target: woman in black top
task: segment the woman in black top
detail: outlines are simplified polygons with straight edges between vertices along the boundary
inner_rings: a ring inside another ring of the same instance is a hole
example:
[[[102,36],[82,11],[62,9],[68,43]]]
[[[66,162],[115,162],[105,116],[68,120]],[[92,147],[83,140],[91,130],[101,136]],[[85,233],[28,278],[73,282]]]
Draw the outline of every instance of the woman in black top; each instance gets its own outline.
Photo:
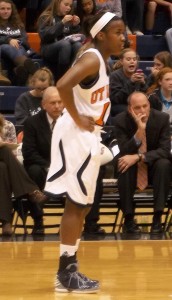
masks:
[[[147,89],[146,79],[144,74],[142,70],[138,69],[139,62],[139,58],[137,54],[132,48],[127,48],[122,51],[119,61],[118,60],[114,67],[115,69],[110,75],[110,89],[111,111],[111,116],[114,117],[119,113],[127,109],[127,100],[129,95],[136,90],[139,91],[145,92]]]
[[[81,46],[81,35],[72,35],[79,32],[80,28],[80,20],[78,16],[72,14],[73,0],[53,0],[50,4],[43,12],[40,17],[38,21],[38,29],[41,40],[41,53],[44,58],[48,61],[52,63],[57,65],[57,70],[56,79],[58,79],[67,71],[71,64],[78,50]]]

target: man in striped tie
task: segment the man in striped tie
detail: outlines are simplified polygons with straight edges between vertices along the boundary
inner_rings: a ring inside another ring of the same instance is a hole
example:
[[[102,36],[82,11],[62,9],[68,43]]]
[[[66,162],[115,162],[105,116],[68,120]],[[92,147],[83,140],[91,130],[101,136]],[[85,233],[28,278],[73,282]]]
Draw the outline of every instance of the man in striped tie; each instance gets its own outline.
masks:
[[[125,219],[123,229],[124,232],[131,233],[140,233],[140,229],[134,221],[134,206],[133,197],[137,186],[140,190],[144,190],[147,187],[148,183],[152,184],[154,197],[154,209],[153,224],[151,230],[153,234],[162,232],[161,218],[169,191],[171,170],[170,154],[171,146],[170,129],[169,116],[165,113],[150,108],[150,105],[146,95],[141,92],[133,92],[128,99],[128,110],[116,116],[114,121],[116,136],[120,150],[120,156],[118,160],[118,186],[121,204]]]

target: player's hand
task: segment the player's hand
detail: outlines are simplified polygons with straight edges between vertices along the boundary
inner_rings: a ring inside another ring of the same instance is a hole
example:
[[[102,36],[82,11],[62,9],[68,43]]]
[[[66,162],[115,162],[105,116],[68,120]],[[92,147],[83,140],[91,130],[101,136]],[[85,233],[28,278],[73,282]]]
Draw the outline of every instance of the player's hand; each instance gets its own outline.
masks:
[[[88,116],[80,115],[78,120],[76,122],[77,126],[81,128],[80,129],[92,132],[94,131],[95,123],[94,119],[93,118]]]

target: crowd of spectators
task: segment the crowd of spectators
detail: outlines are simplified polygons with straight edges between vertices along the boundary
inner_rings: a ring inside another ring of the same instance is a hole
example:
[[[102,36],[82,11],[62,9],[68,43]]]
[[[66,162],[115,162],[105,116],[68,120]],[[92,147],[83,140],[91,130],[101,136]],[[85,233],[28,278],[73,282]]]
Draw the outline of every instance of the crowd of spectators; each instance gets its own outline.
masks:
[[[24,1],[0,0],[0,35],[1,69],[7,70],[6,75],[2,70],[0,81],[1,85],[27,85],[30,77],[39,67],[39,61],[32,60],[35,56],[42,59],[44,65],[48,67],[52,72],[56,81],[66,72],[73,62],[79,49],[85,41],[89,38],[83,34],[84,28],[84,21],[88,16],[93,15],[103,9],[114,12],[123,19],[126,26],[126,46],[127,44],[127,33],[137,35],[152,34],[154,25],[159,12],[167,13],[171,21],[171,15],[172,5],[170,1],[160,0],[153,1],[131,0],[100,1],[92,0],[70,0],[66,2],[63,0],[40,0],[34,1],[26,0]],[[40,53],[35,53],[28,42],[27,32],[38,32],[41,41],[40,48]],[[167,43],[171,52],[171,31],[170,27],[166,34]]]

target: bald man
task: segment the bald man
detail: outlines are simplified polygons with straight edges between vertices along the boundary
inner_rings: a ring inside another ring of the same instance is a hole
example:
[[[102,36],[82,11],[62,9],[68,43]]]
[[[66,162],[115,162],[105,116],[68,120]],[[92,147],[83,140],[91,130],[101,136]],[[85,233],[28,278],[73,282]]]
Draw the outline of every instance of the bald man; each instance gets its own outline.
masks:
[[[134,220],[134,207],[133,196],[136,188],[138,163],[140,161],[148,167],[148,178],[153,187],[154,199],[154,211],[153,222],[151,230],[153,234],[161,233],[163,230],[161,223],[161,218],[168,195],[169,191],[171,176],[171,164],[170,160],[171,142],[170,132],[169,115],[150,108],[150,105],[146,95],[140,92],[133,92],[128,99],[128,111],[122,113],[114,118],[114,123],[116,131],[116,136],[120,150],[120,157],[118,160],[118,186],[121,204],[125,219],[124,224],[123,231],[127,233],[140,233],[140,230]],[[147,149],[143,150],[141,146],[144,140],[146,136]]]
[[[50,164],[50,156],[51,140],[52,132],[54,124],[57,119],[62,113],[64,107],[59,95],[57,88],[53,86],[50,86],[44,91],[42,101],[42,110],[37,114],[28,118],[24,124],[24,134],[22,151],[24,160],[23,162],[26,170],[32,179],[39,187],[42,190],[44,187],[48,169]],[[39,228],[42,222],[42,216],[40,216],[39,220],[35,221],[35,225],[32,233],[39,233]]]

